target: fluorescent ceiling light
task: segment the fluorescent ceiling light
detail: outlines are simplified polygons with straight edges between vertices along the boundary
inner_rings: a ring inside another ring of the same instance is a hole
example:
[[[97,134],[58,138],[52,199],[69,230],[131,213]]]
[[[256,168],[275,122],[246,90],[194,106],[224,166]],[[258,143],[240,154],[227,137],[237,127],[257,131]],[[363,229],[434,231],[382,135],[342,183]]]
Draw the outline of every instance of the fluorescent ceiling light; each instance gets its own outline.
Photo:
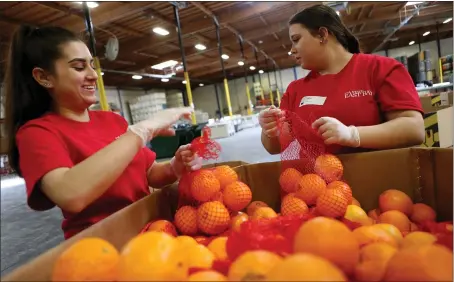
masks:
[[[222,59],[226,60],[229,59],[229,55],[225,54],[222,54],[221,58],[222,56]]]
[[[133,75],[132,78],[138,80],[142,79],[142,76],[138,75]]]
[[[289,51],[288,54],[289,56],[293,54]]]
[[[101,72],[102,77],[104,74],[104,72]]]
[[[259,73],[262,74],[265,72],[263,70],[259,70]]]
[[[408,2],[407,2],[405,6],[417,5],[422,3],[424,2],[420,2],[410,1]]]
[[[161,81],[163,82],[167,82],[170,80],[167,78],[162,78]]]
[[[95,2],[86,2],[88,7],[91,8],[95,8],[99,6],[99,4]],[[81,4],[84,2],[77,2],[75,3]]]
[[[202,83],[200,83],[199,86],[201,86],[201,87],[205,85]]]
[[[196,44],[195,47],[196,49],[201,50],[205,50],[206,48],[206,46],[202,44]]]
[[[416,41],[411,41],[410,40],[409,45],[413,45],[415,42]]]
[[[182,82],[183,84],[187,84],[186,80],[183,80]]]
[[[244,64],[244,62],[242,61],[238,61],[238,65],[243,66]]]
[[[261,44],[264,42],[261,40],[259,40],[258,43]]]
[[[443,20],[443,24],[445,24],[453,20],[451,19],[453,18],[450,18],[446,19],[444,22]]]
[[[155,27],[154,29],[153,27],[153,32],[157,34],[165,36],[169,34],[169,30],[168,32],[167,30],[160,27]]]
[[[178,64],[178,62],[174,60],[170,60],[168,61],[167,61],[151,66],[151,68],[159,70],[162,70],[169,67],[172,67]]]
[[[430,34],[430,31],[426,31],[428,32],[423,33],[423,36],[426,36]]]
[[[254,66],[250,66],[250,70],[255,70],[255,67]]]

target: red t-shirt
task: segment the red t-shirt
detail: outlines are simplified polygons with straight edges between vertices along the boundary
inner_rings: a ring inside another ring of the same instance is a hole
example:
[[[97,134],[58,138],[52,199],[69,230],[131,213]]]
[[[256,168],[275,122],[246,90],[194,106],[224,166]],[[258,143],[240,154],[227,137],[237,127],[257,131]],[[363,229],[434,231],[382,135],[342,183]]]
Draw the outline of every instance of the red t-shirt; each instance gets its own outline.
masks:
[[[128,124],[120,115],[111,112],[101,111],[89,111],[90,122],[79,122],[71,120],[53,113],[48,114],[28,122],[18,130],[16,140],[20,155],[20,169],[26,184],[28,200],[28,205],[34,210],[47,210],[52,208],[56,205],[42,193],[36,185],[45,174],[55,169],[64,167],[71,168],[89,157],[112,142],[118,137],[126,132]],[[62,226],[65,238],[69,238],[99,221],[134,202],[142,198],[150,193],[146,173],[155,160],[156,154],[147,148],[142,148],[135,157],[111,187],[100,197],[88,206],[81,212],[77,214],[62,211],[64,219]]]
[[[319,73],[312,71],[305,77],[291,82],[282,98],[280,108],[294,113],[305,125],[299,125],[296,134],[307,140],[316,143],[323,143],[319,135],[311,128],[311,124],[320,117],[326,116],[336,118],[345,125],[364,126],[376,125],[385,122],[384,113],[397,110],[415,110],[423,113],[421,103],[413,82],[408,72],[403,65],[393,58],[367,54],[354,54],[348,64],[337,74],[320,75]],[[324,147],[325,152],[336,153],[345,153],[365,151],[368,149],[342,147],[338,145]]]

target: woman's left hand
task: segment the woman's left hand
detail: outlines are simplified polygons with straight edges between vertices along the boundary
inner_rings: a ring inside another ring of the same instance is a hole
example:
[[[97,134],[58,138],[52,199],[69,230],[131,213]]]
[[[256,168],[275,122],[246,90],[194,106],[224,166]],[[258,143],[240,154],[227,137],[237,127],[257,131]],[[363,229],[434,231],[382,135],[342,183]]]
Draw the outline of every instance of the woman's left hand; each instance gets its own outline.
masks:
[[[344,146],[353,147],[360,147],[360,140],[358,130],[355,126],[347,126],[338,120],[334,118],[330,117],[321,117],[312,124],[312,128],[316,129],[327,145],[336,144]]]
[[[170,164],[175,174],[178,178],[182,175],[184,171],[189,170],[199,170],[202,166],[202,158],[195,153],[191,150],[191,145],[184,145],[179,147],[175,154],[175,156],[171,159]]]

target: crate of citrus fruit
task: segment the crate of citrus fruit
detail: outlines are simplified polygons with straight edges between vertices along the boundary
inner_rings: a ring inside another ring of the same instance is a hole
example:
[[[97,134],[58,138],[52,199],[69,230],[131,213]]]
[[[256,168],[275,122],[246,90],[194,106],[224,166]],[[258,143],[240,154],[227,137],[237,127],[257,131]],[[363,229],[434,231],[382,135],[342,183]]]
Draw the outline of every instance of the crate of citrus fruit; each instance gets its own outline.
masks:
[[[282,162],[245,165],[234,169],[224,165],[187,174],[180,182],[177,194],[171,190],[157,192],[168,196],[147,202],[141,209],[132,207],[124,211],[104,229],[94,232],[89,229],[68,242],[29,264],[26,272],[20,269],[5,279],[18,281],[33,277],[49,281],[452,281],[453,265],[452,240],[452,216],[445,212],[452,204],[452,197],[441,200],[436,196],[441,193],[452,193],[452,183],[440,181],[438,168],[443,170],[444,179],[452,179],[452,162],[439,163],[434,154],[452,155],[452,151],[416,149],[415,148],[340,156],[322,155],[317,159],[312,173],[303,173],[284,166]],[[131,223],[131,218],[142,218],[135,223]]]

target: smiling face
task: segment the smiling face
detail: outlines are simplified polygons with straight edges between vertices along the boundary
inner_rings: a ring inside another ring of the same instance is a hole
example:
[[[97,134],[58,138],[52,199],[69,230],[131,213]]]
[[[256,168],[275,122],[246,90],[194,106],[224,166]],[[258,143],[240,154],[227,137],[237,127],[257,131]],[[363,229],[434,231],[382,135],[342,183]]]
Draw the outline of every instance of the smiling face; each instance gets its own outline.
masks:
[[[292,24],[289,28],[289,36],[292,43],[291,53],[301,67],[308,70],[316,70],[320,64],[321,61],[323,61],[323,49],[321,39],[321,37],[312,35],[309,30],[300,24]]]
[[[83,42],[77,41],[71,41],[60,46],[62,56],[54,62],[54,75],[49,75],[48,79],[52,86],[50,91],[57,106],[75,110],[85,109],[96,102],[96,82],[98,77],[93,65],[93,59],[87,47]]]

